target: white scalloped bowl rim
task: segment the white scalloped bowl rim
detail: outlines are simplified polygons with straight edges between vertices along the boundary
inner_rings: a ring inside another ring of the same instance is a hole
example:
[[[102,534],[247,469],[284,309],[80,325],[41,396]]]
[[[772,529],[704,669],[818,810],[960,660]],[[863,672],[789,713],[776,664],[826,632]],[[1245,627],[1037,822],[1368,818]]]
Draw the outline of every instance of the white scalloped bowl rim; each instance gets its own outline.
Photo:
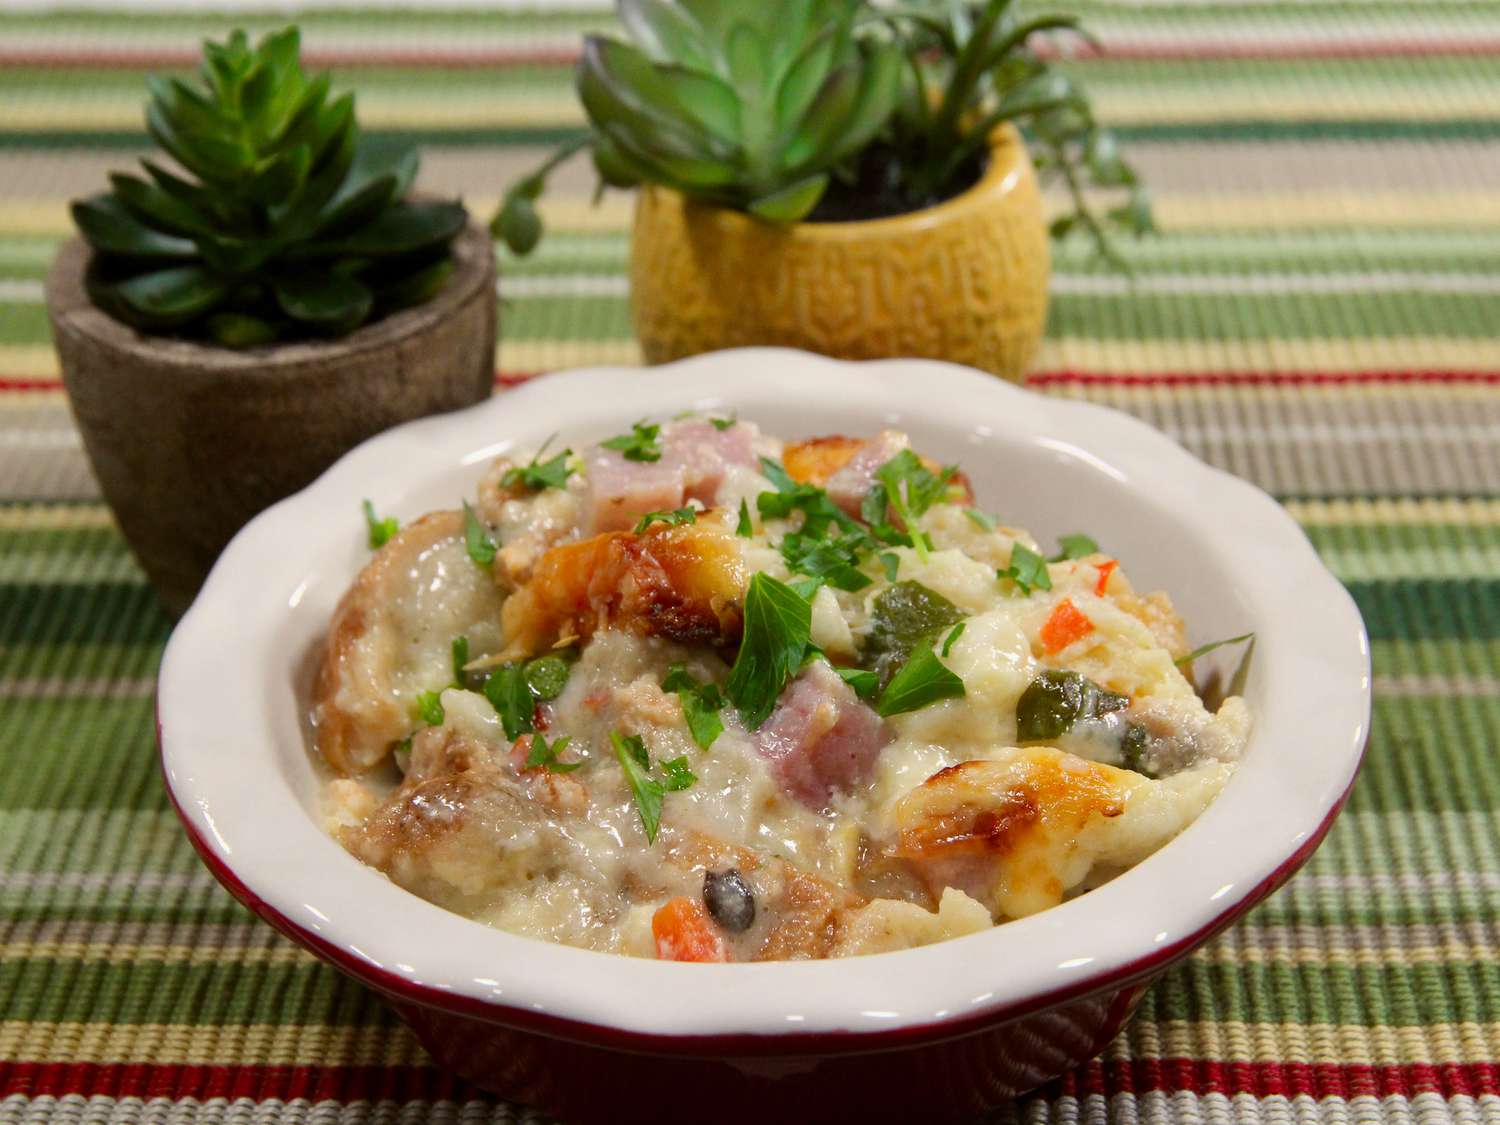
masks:
[[[667,1037],[892,1032],[1018,1010],[1032,999],[1106,985],[1161,952],[1208,932],[1316,838],[1347,793],[1364,748],[1370,713],[1369,645],[1356,606],[1285,511],[1261,490],[1201,462],[1149,425],[1100,405],[1040,396],[968,369],[929,360],[886,360],[852,364],[780,349],[737,349],[651,369],[598,368],[546,376],[464,411],[403,424],[356,447],[305,490],[259,515],[231,542],[166,648],[157,695],[166,782],[192,833],[250,892],[297,929],[338,949],[347,964],[390,976],[433,1000],[535,1012],[610,1031]],[[1256,722],[1244,761],[1215,803],[1177,839],[1111,882],[1050,910],[964,938],[912,950],[844,960],[700,966],[641,960],[553,944],[498,931],[423,901],[352,858],[316,822],[317,773],[302,738],[299,689],[333,606],[366,555],[359,504],[367,496],[405,520],[469,490],[491,455],[560,433],[573,444],[688,408],[732,410],[783,437],[903,426],[927,453],[962,462],[983,504],[1047,542],[1062,532],[1086,529],[1120,557],[1139,588],[1167,587],[1187,619],[1195,642],[1254,629],[1257,635],[1247,693]]]

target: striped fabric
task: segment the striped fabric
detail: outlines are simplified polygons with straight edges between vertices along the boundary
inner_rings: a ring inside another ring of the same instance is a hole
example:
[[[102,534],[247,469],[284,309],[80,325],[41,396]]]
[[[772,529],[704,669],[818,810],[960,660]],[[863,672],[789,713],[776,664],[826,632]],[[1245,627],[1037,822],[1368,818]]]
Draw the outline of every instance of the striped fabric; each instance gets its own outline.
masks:
[[[999,1114],[1021,1122],[1500,1123],[1500,296],[1500,0],[1075,0],[1112,52],[1070,60],[1155,186],[1162,237],[1129,248],[1135,282],[1099,271],[1079,245],[1060,248],[1049,338],[1033,379],[1038,391],[1112,404],[1161,426],[1195,453],[1279,495],[1362,607],[1372,637],[1378,702],[1368,764],[1344,816],[1303,874],[1252,916],[1168,974],[1103,1058]],[[131,12],[5,6],[0,13],[0,1122],[511,1122],[521,1113],[439,1073],[383,1005],[248,917],[200,868],[168,809],[153,760],[152,679],[168,630],[100,502],[61,394],[41,300],[41,278],[67,223],[65,204],[139,152],[143,71],[190,65],[197,36],[239,22],[274,27],[276,14],[207,15],[140,0]],[[567,73],[582,30],[608,25],[607,12],[586,2],[531,7],[500,5],[334,8],[304,15],[307,49],[357,90],[368,129],[424,142],[423,184],[488,212],[503,183],[579,120]],[[545,210],[553,231],[533,260],[502,263],[502,382],[576,364],[637,361],[625,303],[628,199],[588,206],[589,178],[565,169]]]

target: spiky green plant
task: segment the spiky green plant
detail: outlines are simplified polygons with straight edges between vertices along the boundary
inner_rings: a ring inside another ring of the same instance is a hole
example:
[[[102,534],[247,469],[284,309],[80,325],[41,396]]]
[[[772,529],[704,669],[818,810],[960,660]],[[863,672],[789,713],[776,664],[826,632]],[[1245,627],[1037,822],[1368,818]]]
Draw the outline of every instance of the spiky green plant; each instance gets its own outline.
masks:
[[[419,164],[415,151],[379,152],[360,140],[350,93],[331,99],[328,74],[307,79],[300,64],[299,30],[293,26],[250,45],[244,31],[234,31],[224,43],[205,42],[200,86],[177,78],[152,77],[145,122],[152,137],[179,168],[176,172],[151,159],[141,161],[149,179],[121,173],[110,176],[113,191],[73,203],[73,218],[94,252],[87,282],[91,300],[117,318],[146,332],[183,335],[238,349],[283,340],[342,335],[395,309],[422,303],[438,292],[452,268],[451,244],[467,220],[458,203],[405,201]]]
[[[491,227],[517,254],[531,251],[543,231],[535,205],[552,170],[572,153],[589,149],[603,185],[655,183],[780,224],[820,217],[820,209],[888,214],[919,209],[964,190],[981,172],[991,134],[1002,122],[1015,121],[1029,131],[1040,170],[1066,184],[1073,207],[1053,224],[1054,235],[1085,229],[1111,261],[1110,230],[1148,231],[1151,211],[1143,189],[1109,133],[1097,126],[1086,97],[1032,44],[1045,34],[1078,30],[1071,15],[1024,17],[1011,0],[756,0],[615,0],[626,40],[590,35],[575,77],[589,122],[588,131],[563,145],[545,164],[510,187]],[[1099,214],[1091,207],[1090,187],[1116,192],[1119,204]]]

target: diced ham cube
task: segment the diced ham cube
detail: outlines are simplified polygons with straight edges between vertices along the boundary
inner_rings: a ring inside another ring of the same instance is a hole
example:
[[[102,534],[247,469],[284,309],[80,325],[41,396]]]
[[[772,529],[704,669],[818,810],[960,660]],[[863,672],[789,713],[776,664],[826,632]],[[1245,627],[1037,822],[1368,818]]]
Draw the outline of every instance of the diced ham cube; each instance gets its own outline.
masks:
[[[628,461],[621,452],[594,446],[585,455],[588,488],[582,524],[585,534],[631,529],[645,513],[680,508],[690,499],[711,507],[727,469],[735,465],[755,465],[754,441],[758,431],[751,423],[737,422],[721,431],[705,418],[690,418],[664,426],[659,437],[662,454],[658,461]]]
[[[582,523],[585,534],[632,529],[643,514],[654,511],[668,511],[684,505],[683,473],[680,465],[663,459],[655,462],[626,460],[620,452],[595,446],[586,453],[585,466],[588,489],[585,497]]]
[[[714,505],[719,487],[728,468],[735,465],[756,466],[754,442],[759,430],[751,423],[737,421],[721,430],[706,418],[688,418],[664,427],[662,435],[663,461],[681,466],[685,496],[709,506]]]
[[[824,809],[835,792],[849,790],[871,777],[879,753],[890,740],[890,731],[875,711],[860,701],[854,692],[825,661],[815,661],[793,681],[758,734],[758,751],[769,761],[772,771],[788,794],[813,809]]]
[[[826,489],[829,496],[837,505],[852,516],[858,516],[863,499],[875,485],[877,471],[894,457],[911,446],[906,434],[893,430],[884,430],[865,442],[851,458],[828,479]]]

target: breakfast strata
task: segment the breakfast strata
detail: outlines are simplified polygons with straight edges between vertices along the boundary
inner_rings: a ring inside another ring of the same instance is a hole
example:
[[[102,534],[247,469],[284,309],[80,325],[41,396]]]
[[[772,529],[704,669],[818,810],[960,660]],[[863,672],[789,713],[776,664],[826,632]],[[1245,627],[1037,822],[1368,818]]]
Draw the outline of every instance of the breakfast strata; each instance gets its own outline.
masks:
[[[1246,745],[1250,714],[1237,696],[1209,711],[1193,686],[1186,629],[1165,593],[1138,594],[1119,561],[1083,534],[1066,536],[1053,552],[979,508],[963,473],[914,451],[902,432],[782,443],[743,419],[691,415],[660,425],[645,422],[583,450],[545,449],[495,461],[470,501],[398,528],[366,508],[374,554],[336,609],[313,692],[312,743],[333,774],[326,791],[327,823],[344,848],[415,895],[502,930],[601,951],[697,962],[821,958],[895,950],[967,934],[1053,906],[1140,862],[1194,820],[1222,787]]]

